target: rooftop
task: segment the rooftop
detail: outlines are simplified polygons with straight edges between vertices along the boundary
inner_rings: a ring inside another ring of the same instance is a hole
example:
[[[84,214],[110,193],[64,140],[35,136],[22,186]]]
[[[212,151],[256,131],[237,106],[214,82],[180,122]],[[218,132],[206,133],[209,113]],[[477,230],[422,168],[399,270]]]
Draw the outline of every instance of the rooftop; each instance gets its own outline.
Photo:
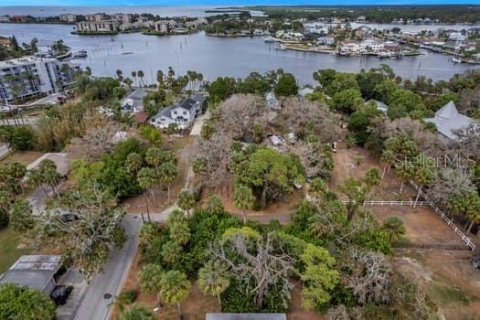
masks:
[[[51,280],[55,274],[61,268],[61,256],[53,255],[27,255],[21,257],[11,266],[9,270],[0,277],[0,284],[13,283],[36,289],[43,291],[47,288]]]
[[[436,125],[438,132],[450,139],[457,139],[453,131],[464,128],[468,126],[473,123],[473,119],[470,118],[459,113],[453,101],[452,100],[436,112],[434,118],[423,119],[427,122],[433,123]]]
[[[67,156],[67,153],[46,153],[28,165],[27,166],[27,170],[31,170],[37,168],[40,164],[42,161],[47,159],[53,161],[55,164],[57,168],[57,172],[63,176],[65,176],[69,173],[70,169],[70,165],[69,160]]]
[[[56,59],[52,58],[45,58],[34,56],[24,56],[26,57],[17,58],[4,61],[0,61],[0,68],[8,68],[18,66],[22,66],[26,64],[30,64],[40,62],[56,61]]]

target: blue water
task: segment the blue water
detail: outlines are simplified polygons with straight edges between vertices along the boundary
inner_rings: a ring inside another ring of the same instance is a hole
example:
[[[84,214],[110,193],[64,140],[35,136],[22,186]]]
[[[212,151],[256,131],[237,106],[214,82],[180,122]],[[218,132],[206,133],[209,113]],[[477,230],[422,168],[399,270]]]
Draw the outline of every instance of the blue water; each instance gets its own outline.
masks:
[[[466,64],[452,64],[449,56],[427,52],[423,56],[413,57],[405,57],[400,60],[381,60],[375,57],[339,57],[332,55],[278,50],[275,44],[266,44],[261,37],[247,38],[222,38],[210,37],[202,33],[185,36],[157,37],[138,34],[120,34],[116,36],[84,36],[72,35],[73,26],[65,25],[0,24],[0,35],[15,35],[19,42],[28,42],[34,37],[39,38],[39,45],[50,45],[54,40],[63,39],[73,51],[88,50],[88,58],[76,61],[84,67],[89,66],[95,75],[105,75],[114,76],[116,69],[122,69],[125,75],[130,75],[132,71],[143,70],[145,75],[145,81],[154,82],[157,69],[167,70],[170,65],[179,73],[184,73],[188,70],[195,70],[203,73],[206,79],[213,79],[218,76],[243,77],[254,71],[263,72],[280,68],[292,73],[303,83],[313,83],[312,74],[316,69],[333,68],[339,71],[350,72],[357,72],[364,68],[378,67],[381,63],[387,63],[403,78],[415,79],[420,74],[437,80],[448,79],[456,73],[461,73],[474,67]],[[134,54],[124,54],[130,52]]]

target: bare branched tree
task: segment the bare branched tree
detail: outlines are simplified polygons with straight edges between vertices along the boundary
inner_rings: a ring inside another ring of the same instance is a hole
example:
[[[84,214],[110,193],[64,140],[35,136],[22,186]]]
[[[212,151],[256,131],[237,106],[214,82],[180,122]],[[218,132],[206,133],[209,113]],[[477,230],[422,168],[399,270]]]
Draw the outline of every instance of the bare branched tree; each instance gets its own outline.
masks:
[[[220,244],[212,247],[213,259],[222,261],[233,274],[247,287],[249,291],[255,293],[254,304],[259,307],[263,306],[265,298],[271,289],[279,293],[283,300],[284,307],[287,307],[290,295],[289,271],[293,264],[293,259],[287,254],[282,252],[278,252],[278,247],[274,243],[274,235],[270,232],[264,239],[258,235],[254,238],[250,237],[243,232],[234,232]],[[242,230],[250,228],[243,228]]]

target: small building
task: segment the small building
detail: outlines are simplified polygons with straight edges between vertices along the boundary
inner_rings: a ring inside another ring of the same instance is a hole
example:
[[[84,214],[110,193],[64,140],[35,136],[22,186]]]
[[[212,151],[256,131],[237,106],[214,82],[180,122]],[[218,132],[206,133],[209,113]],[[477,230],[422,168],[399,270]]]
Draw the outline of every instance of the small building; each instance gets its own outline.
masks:
[[[61,255],[26,255],[20,257],[0,278],[0,285],[8,283],[12,283],[39,290],[46,294],[50,294],[56,284],[57,277],[62,271]]]
[[[287,320],[287,317],[285,313],[206,313],[206,320]]]
[[[187,98],[172,106],[163,109],[156,115],[150,120],[151,124],[160,129],[164,129],[168,128],[172,124],[176,124],[179,129],[183,130],[190,126],[193,122],[196,116],[202,112],[205,105],[206,100],[203,95],[195,95]]]
[[[452,100],[436,112],[434,118],[430,118],[424,119],[424,121],[435,124],[438,132],[449,139],[455,140],[456,136],[454,132],[457,130],[466,128],[474,122],[474,120],[466,116],[459,113],[453,101]]]

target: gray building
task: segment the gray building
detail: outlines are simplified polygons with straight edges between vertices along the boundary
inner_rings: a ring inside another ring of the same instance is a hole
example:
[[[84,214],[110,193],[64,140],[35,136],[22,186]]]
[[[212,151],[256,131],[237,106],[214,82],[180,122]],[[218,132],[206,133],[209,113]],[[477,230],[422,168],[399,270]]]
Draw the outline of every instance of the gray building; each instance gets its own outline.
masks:
[[[62,61],[52,58],[46,58],[33,56],[24,57],[0,62],[0,99],[1,103],[13,100],[14,96],[20,100],[38,96],[60,92],[64,88],[74,82],[75,71],[79,70],[79,66],[66,61]]]
[[[455,131],[461,129],[467,128],[470,124],[474,123],[473,119],[459,113],[453,101],[452,100],[436,112],[434,118],[430,118],[424,119],[424,121],[435,124],[436,127],[439,133],[446,137],[450,139],[456,139]]]
[[[43,293],[50,294],[56,284],[56,275],[60,270],[62,266],[61,260],[61,256],[53,255],[26,255],[19,258],[0,278],[0,285],[8,283],[12,283],[39,290]]]
[[[76,26],[77,32],[84,33],[110,33],[117,32],[119,27],[117,22],[112,20],[104,20],[100,21],[96,21],[92,22],[90,21],[86,21],[78,22]]]

